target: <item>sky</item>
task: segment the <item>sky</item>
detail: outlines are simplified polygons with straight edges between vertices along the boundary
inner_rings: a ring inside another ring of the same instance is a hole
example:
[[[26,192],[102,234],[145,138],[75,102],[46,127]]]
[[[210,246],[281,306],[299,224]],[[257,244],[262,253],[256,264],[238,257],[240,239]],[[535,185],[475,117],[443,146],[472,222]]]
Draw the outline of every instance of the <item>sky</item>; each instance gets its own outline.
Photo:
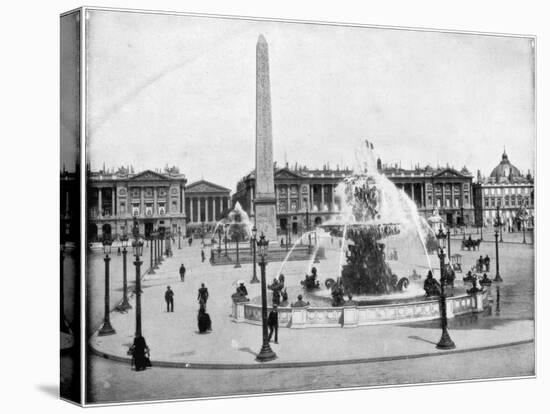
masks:
[[[235,190],[238,180],[254,168],[255,125],[255,57],[257,37],[263,33],[269,45],[273,130],[274,158],[280,165],[286,161],[311,167],[353,165],[353,152],[366,139],[374,143],[376,152],[384,163],[398,163],[407,168],[417,164],[467,166],[474,175],[478,169],[487,176],[498,163],[505,147],[511,162],[523,171],[534,170],[535,158],[534,79],[534,43],[530,38],[260,21],[107,11],[90,11],[87,17],[87,131],[89,160],[93,169],[132,164],[136,170],[163,168],[166,164],[178,166],[190,182],[205,179]]]

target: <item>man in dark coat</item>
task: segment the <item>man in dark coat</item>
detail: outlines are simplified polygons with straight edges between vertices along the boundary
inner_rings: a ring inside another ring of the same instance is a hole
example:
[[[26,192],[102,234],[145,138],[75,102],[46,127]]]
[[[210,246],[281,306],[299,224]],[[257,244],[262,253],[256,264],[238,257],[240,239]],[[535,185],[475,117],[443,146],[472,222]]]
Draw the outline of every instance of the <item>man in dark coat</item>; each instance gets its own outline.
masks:
[[[205,254],[203,249],[201,249],[201,259],[203,263],[205,260]]]
[[[199,310],[197,320],[199,333],[203,334],[208,332],[212,330],[212,326],[211,319],[208,313],[206,313],[205,309],[201,307]]]
[[[206,288],[204,283],[201,283],[201,288],[199,288],[198,292],[198,296],[197,298],[201,307],[206,307],[206,303],[208,299],[209,296],[208,289]]]
[[[173,312],[173,307],[174,303],[173,296],[174,298],[174,293],[171,289],[170,286],[167,286],[167,289],[165,293],[165,299],[167,306],[167,312]]]
[[[274,342],[274,343],[278,344],[278,309],[277,305],[273,305],[273,307],[268,316],[268,320],[267,321],[269,332],[268,341],[272,341],[271,340],[273,333],[275,333]]]
[[[488,255],[486,255],[484,260],[485,262],[485,270],[488,272],[490,272],[490,259]]]
[[[182,263],[179,269],[180,278],[183,283],[184,280],[186,269],[183,263]]]

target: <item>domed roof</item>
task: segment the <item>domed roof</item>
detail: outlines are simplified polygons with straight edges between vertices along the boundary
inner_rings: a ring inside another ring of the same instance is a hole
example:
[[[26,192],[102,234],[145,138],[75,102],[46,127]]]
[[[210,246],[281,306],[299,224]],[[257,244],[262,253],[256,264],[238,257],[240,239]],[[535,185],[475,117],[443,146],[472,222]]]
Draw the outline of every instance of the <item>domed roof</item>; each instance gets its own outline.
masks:
[[[517,178],[522,176],[518,168],[511,164],[505,151],[503,153],[501,162],[493,169],[490,176],[496,179],[497,181],[502,178],[512,179]]]

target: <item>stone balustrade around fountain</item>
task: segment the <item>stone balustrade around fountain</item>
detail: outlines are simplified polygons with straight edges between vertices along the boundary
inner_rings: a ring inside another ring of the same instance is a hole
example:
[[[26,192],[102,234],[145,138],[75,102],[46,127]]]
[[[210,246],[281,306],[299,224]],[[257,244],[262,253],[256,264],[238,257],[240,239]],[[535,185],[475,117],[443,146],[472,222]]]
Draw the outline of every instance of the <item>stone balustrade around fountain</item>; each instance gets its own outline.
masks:
[[[279,326],[293,329],[327,327],[337,327],[352,328],[362,326],[435,320],[440,318],[440,309],[439,298],[416,302],[376,305],[332,307],[311,307],[302,308],[278,307],[279,319]],[[474,295],[466,294],[447,298],[447,317],[451,318],[460,315],[483,312],[488,305],[488,290]],[[240,303],[233,303],[232,317],[235,322],[242,323],[262,324],[261,305],[248,302]]]

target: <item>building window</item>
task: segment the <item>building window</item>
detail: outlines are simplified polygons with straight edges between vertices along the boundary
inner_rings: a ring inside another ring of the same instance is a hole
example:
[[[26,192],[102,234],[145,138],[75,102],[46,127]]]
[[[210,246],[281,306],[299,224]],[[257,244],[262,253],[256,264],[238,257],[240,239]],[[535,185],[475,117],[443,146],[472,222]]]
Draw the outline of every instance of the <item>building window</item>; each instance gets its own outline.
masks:
[[[126,212],[126,206],[125,202],[121,202],[120,207],[120,212],[121,214],[125,214]]]
[[[509,205],[509,196],[505,196],[505,206],[508,207]]]
[[[153,189],[152,187],[149,187],[145,188],[145,197],[151,198],[152,196],[153,198]]]
[[[490,199],[486,198],[484,200],[484,205],[485,207],[489,207],[489,200]]]
[[[455,197],[454,202],[454,207],[457,208],[459,207],[459,198],[457,197]]]
[[[489,191],[490,193],[489,189],[485,188],[484,191],[484,195],[487,195],[485,196],[489,195]]]
[[[491,207],[495,207],[495,198],[493,198],[495,197],[491,198]]]
[[[133,198],[139,198],[140,196],[140,188],[136,187],[135,187],[131,189],[131,194]]]
[[[441,198],[437,198],[437,207],[440,208],[441,206]]]
[[[158,190],[158,196],[161,197],[166,197],[167,192],[166,188],[162,187],[159,187]]]
[[[469,196],[466,194],[464,197],[464,204],[467,204],[465,205],[469,204]]]
[[[172,201],[172,209],[175,211],[177,211],[177,201]]]

